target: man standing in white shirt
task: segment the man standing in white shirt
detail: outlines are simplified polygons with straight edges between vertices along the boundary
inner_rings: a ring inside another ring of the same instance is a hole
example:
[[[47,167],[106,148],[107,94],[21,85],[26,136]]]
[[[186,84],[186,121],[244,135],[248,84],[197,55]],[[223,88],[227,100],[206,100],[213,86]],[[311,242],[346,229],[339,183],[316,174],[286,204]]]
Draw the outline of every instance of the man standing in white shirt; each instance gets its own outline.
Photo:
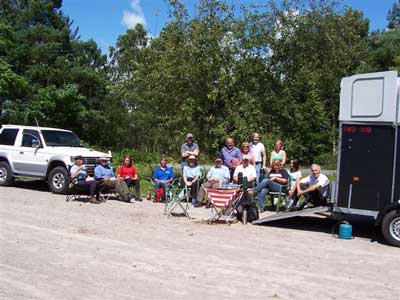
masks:
[[[264,170],[265,173],[267,169],[266,166],[266,154],[264,145],[260,142],[260,137],[259,133],[254,132],[252,136],[252,141],[250,145],[250,151],[253,153],[256,165],[255,164],[256,170],[256,174],[257,174],[256,178],[256,182],[258,183],[260,179],[261,170]]]
[[[328,198],[330,195],[330,184],[329,180],[327,176],[321,173],[321,167],[317,164],[313,164],[311,167],[311,172],[312,174],[302,179],[298,183],[297,188],[298,192],[298,196],[305,195],[305,201],[298,207],[292,210],[301,210],[310,202],[315,206],[326,206]]]

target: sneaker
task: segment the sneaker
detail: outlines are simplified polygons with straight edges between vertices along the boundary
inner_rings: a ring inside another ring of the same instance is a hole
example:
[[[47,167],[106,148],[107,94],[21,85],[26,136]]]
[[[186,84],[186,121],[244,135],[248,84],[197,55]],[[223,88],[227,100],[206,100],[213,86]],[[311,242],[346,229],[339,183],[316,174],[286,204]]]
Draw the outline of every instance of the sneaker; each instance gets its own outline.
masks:
[[[95,197],[90,197],[89,200],[90,203],[96,204],[100,204],[102,202],[98,201]]]
[[[130,203],[131,201],[131,196],[129,195],[125,195],[127,196],[123,196],[122,199],[124,202]]]
[[[143,201],[141,197],[137,196],[139,197],[135,197],[135,201],[139,201],[139,202]]]

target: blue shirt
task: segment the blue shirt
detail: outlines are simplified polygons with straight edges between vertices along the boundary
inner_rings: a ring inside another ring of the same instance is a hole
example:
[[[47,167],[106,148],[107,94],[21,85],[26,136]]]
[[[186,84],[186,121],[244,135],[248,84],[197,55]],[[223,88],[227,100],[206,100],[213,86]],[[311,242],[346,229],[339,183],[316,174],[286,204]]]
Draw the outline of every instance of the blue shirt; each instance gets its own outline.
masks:
[[[228,167],[221,165],[220,167],[214,166],[209,170],[207,174],[207,178],[216,179],[218,179],[221,184],[223,184],[229,182],[230,177],[230,173]]]
[[[175,176],[172,168],[167,166],[165,170],[162,170],[160,166],[158,166],[153,173],[153,179],[164,180],[173,179]]]
[[[200,166],[197,165],[192,167],[186,166],[184,166],[183,172],[183,176],[189,178],[195,178],[197,176],[201,177],[201,170]]]
[[[96,179],[110,178],[115,176],[113,170],[109,165],[105,166],[101,165],[97,165],[94,170],[94,174]]]
[[[229,168],[231,167],[231,163],[233,159],[241,159],[242,155],[240,150],[236,147],[232,147],[231,149],[228,149],[226,146],[222,148],[221,153],[221,157],[225,166],[226,166]]]
[[[80,169],[76,175],[76,178],[78,182],[85,181],[86,179],[87,174],[86,170],[86,166],[84,164],[83,167],[81,170]],[[78,166],[74,164],[71,168],[70,171],[71,174],[76,172],[78,168]]]

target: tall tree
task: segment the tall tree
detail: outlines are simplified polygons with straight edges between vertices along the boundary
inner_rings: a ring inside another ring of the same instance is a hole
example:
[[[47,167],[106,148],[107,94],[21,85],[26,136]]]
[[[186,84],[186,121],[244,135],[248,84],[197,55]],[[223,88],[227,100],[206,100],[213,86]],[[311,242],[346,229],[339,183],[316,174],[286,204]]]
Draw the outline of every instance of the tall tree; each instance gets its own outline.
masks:
[[[388,25],[387,26],[388,29],[392,29],[399,28],[400,26],[400,1],[397,1],[399,2],[393,4],[392,9],[389,10],[387,16]]]

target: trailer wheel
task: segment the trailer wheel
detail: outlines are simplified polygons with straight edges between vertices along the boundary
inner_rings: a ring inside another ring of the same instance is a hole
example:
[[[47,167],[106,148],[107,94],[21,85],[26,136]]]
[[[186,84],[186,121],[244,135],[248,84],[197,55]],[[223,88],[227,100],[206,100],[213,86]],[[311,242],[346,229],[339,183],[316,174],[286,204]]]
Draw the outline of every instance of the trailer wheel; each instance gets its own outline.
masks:
[[[382,233],[386,241],[391,245],[398,247],[400,247],[400,211],[398,210],[393,210],[391,211],[385,215],[384,219],[383,219],[381,227]]]

